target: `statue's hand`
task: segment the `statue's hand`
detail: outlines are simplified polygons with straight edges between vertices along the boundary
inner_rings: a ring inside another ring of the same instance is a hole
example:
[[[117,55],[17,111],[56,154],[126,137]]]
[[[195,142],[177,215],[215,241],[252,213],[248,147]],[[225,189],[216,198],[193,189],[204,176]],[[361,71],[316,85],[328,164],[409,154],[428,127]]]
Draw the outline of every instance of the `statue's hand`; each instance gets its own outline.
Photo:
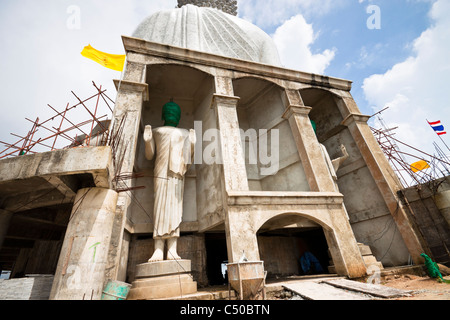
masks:
[[[143,138],[144,136],[144,140],[147,144],[147,142],[151,142],[153,138],[152,129],[153,128],[149,125],[148,124],[145,128],[144,134]]]

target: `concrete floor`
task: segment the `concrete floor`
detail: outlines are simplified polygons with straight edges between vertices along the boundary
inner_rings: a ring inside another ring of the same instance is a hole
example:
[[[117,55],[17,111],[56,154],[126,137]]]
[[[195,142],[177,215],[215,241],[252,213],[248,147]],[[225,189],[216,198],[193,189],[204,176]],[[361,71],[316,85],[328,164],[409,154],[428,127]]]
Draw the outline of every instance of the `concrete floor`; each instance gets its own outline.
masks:
[[[303,300],[305,299],[294,291],[299,290],[307,284],[308,288],[305,294],[307,299],[328,300],[365,300],[382,299],[382,298],[369,295],[362,293],[356,293],[349,290],[334,288],[329,288],[332,286],[325,284],[318,284],[324,281],[343,279],[348,279],[334,274],[324,274],[322,275],[298,276],[294,276],[279,278],[268,279],[266,282],[266,300]],[[227,285],[199,288],[197,293],[173,298],[166,300],[237,300],[236,293],[234,290],[229,290]],[[410,274],[423,276],[423,266],[403,266],[399,267],[387,268],[383,269],[380,276],[383,277],[395,275]],[[321,295],[317,295],[313,292],[320,287]],[[355,279],[360,283],[364,284],[367,279]],[[328,296],[325,292],[325,289],[330,289]]]

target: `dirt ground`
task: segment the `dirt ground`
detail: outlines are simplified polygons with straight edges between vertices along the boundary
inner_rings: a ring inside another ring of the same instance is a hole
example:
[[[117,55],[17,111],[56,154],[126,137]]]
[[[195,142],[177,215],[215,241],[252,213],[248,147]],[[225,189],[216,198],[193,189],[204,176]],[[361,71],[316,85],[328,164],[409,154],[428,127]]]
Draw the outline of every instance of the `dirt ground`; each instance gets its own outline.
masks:
[[[394,288],[413,291],[410,297],[404,297],[393,299],[394,300],[450,300],[450,284],[446,283],[439,283],[438,281],[427,276],[422,277],[415,275],[404,274],[406,275],[399,275],[387,276],[382,279],[380,284]],[[446,276],[445,279],[450,280],[450,276]]]

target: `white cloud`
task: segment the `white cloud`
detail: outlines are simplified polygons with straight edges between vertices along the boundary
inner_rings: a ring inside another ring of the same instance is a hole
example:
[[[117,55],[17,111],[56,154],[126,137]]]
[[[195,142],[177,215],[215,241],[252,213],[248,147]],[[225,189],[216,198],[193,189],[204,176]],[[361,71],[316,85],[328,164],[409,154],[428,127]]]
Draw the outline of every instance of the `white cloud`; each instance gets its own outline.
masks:
[[[378,110],[387,106],[391,108],[382,116],[389,127],[399,127],[396,138],[429,153],[434,153],[433,140],[445,148],[437,136],[426,123],[426,119],[433,121],[442,120],[450,134],[450,90],[441,90],[447,86],[450,78],[450,18],[448,14],[450,10],[450,2],[446,0],[438,0],[434,4],[429,14],[434,23],[415,40],[412,46],[413,54],[404,61],[395,65],[385,73],[374,75],[364,80],[363,88],[367,101]],[[449,136],[443,136],[448,145]]]
[[[305,19],[302,15],[296,15],[279,27],[273,35],[273,39],[277,47],[283,64],[288,68],[319,74],[323,74],[326,69],[335,56],[335,49],[327,49],[320,53],[315,54],[311,51],[311,47],[317,36],[314,32],[312,25],[307,23]]]

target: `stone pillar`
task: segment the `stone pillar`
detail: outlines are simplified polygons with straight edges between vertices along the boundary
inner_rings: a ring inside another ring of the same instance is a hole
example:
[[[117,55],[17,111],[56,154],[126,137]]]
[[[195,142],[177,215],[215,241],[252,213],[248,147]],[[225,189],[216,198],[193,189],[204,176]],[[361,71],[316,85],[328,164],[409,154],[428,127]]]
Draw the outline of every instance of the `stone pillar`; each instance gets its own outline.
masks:
[[[116,138],[121,140],[114,155],[116,175],[123,173],[133,173],[138,138],[141,118],[143,101],[148,99],[148,85],[144,83],[128,81],[126,80],[120,82],[115,81],[118,92],[113,117],[114,134],[118,130],[122,130],[122,135]],[[107,274],[110,279],[121,281],[126,281],[118,276],[127,274],[119,271],[121,258],[120,256],[122,252],[129,252],[126,250],[122,250],[122,245],[126,220],[127,210],[131,202],[130,196],[126,192],[119,195],[110,248],[108,262]],[[140,68],[132,78],[144,77],[145,71]],[[116,187],[123,189],[131,186],[128,181],[128,186],[121,184]],[[127,70],[127,75],[129,70],[135,70],[136,66]],[[122,122],[122,128],[119,127]],[[124,257],[125,261],[128,257]]]
[[[324,192],[335,192],[333,179],[329,171],[310,120],[308,116],[312,108],[305,106],[298,91],[294,90],[286,90],[285,100],[286,110],[282,117],[289,121],[304,169],[311,191]]]
[[[228,259],[229,263],[238,263],[244,252],[246,257],[250,261],[260,261],[259,248],[256,233],[254,229],[251,217],[248,216],[251,214],[257,214],[254,212],[250,212],[246,209],[242,209],[238,207],[228,207],[227,213],[225,221],[225,226],[227,243]]]
[[[57,267],[51,292],[50,300],[100,300],[104,286],[107,280],[106,272],[108,253],[112,233],[118,195],[115,191],[101,188],[88,188],[79,190],[76,196]]]
[[[214,94],[211,107],[215,110],[220,137],[221,155],[224,173],[226,191],[244,191],[249,190],[246,168],[241,139],[240,130],[236,108],[240,98],[232,96],[233,92],[231,79],[221,77],[215,79],[216,87],[216,94]]]
[[[4,240],[7,234],[12,216],[13,214],[12,212],[0,209],[0,249],[2,248]]]
[[[116,132],[120,129],[122,134],[116,138],[121,140],[115,153],[116,169],[123,173],[131,173],[133,169],[141,119],[143,101],[148,99],[148,85],[143,83],[127,81],[115,81],[118,92],[113,117],[113,125]],[[118,127],[122,124],[121,128]],[[120,168],[117,167],[121,164]],[[120,162],[123,157],[123,161]]]
[[[360,114],[351,113],[343,120],[342,124],[347,126],[363,157],[370,171],[399,230],[411,256],[415,264],[423,264],[423,258],[419,255],[425,251],[407,215],[406,210],[397,196],[397,191],[402,189],[398,179],[393,171],[367,123],[369,116],[365,116]]]
[[[336,270],[337,274],[347,276],[350,278],[357,278],[366,276],[367,270],[352,229],[344,210],[344,206],[343,203],[341,209],[336,209],[328,210],[329,216],[334,230],[326,230],[324,227],[324,233],[326,237],[329,248]]]
[[[216,94],[214,94],[211,107],[215,110],[220,137],[221,155],[223,166],[223,172],[225,189],[225,193],[232,191],[248,191],[249,189],[247,174],[243,152],[240,130],[237,113],[237,105],[240,98],[234,96],[233,87],[231,78],[225,77],[215,77],[215,84]],[[248,229],[249,226],[245,225],[245,221],[250,220],[245,218],[248,212],[239,212],[235,208],[226,206],[225,228],[227,243],[227,247],[229,262],[238,262],[244,249],[248,259],[254,259],[259,260],[258,246],[254,232]],[[258,258],[252,254],[249,252],[256,252]]]
[[[146,70],[147,68],[145,64],[133,62],[134,61],[129,61],[134,57],[127,57],[127,63],[126,68],[123,79],[124,81],[138,83],[145,83],[146,79]]]

